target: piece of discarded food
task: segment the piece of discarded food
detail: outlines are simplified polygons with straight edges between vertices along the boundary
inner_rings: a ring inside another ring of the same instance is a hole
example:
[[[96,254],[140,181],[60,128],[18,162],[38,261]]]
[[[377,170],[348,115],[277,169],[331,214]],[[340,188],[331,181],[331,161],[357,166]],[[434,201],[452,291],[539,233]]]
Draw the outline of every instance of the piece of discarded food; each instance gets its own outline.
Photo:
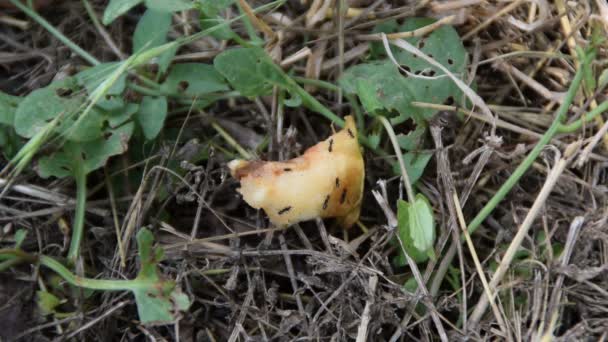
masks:
[[[347,115],[345,127],[325,140],[307,149],[302,156],[282,162],[233,160],[228,165],[233,177],[240,181],[241,186],[238,190],[249,205],[257,209],[263,209],[273,224],[282,227],[318,217],[326,218],[335,217],[343,228],[350,228],[359,218],[364,182],[364,163],[357,137],[357,131],[353,118]]]

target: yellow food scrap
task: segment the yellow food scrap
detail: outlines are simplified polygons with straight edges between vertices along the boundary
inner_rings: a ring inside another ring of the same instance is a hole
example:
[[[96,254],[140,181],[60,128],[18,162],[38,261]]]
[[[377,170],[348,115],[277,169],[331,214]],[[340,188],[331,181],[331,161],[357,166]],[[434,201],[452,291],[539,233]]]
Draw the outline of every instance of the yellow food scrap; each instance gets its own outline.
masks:
[[[359,218],[364,182],[364,162],[358,142],[356,126],[352,117],[347,115],[345,127],[325,140],[307,149],[302,156],[283,162],[233,160],[228,165],[233,176],[240,181],[242,187],[238,190],[249,205],[257,209],[263,209],[273,224],[282,227],[318,217],[326,218],[335,217],[344,228],[350,228]]]

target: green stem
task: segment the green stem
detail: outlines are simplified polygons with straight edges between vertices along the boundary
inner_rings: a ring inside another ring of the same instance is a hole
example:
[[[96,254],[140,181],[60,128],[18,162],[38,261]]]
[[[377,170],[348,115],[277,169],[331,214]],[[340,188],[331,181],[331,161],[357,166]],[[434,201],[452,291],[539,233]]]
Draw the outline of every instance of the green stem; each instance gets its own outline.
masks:
[[[69,271],[66,267],[54,259],[44,255],[40,255],[39,260],[40,264],[44,265],[54,271],[69,283],[75,286],[96,290],[130,290],[137,286],[137,280],[112,280],[92,279],[78,276]]]
[[[86,206],[87,189],[86,184],[86,174],[83,165],[79,164],[75,165],[76,171],[75,177],[77,192],[76,205],[73,226],[72,236],[68,253],[68,259],[71,264],[74,265],[79,257],[81,244],[84,231],[84,222]]]
[[[18,8],[29,16],[51,33],[55,37],[71,49],[92,65],[97,65],[101,63],[97,59],[81,48],[76,44],[51,25],[50,23],[40,16],[32,9],[24,5],[18,0],[10,0],[13,5]]]
[[[577,131],[582,128],[583,124],[588,122],[592,120],[599,115],[608,110],[608,101],[606,101],[597,106],[596,108],[585,114],[580,118],[574,122],[570,124],[560,124],[558,129],[558,133],[572,133]]]
[[[551,125],[543,135],[532,150],[522,162],[514,171],[513,173],[475,217],[469,224],[467,230],[471,235],[506,196],[523,175],[532,165],[543,149],[559,131],[562,122],[565,117],[568,110],[581,83],[583,76],[582,67],[577,72],[563,101]]]
[[[328,90],[333,91],[337,91],[341,88],[331,83],[326,81],[313,79],[302,77],[296,76],[292,76],[295,81],[301,84],[314,86]]]

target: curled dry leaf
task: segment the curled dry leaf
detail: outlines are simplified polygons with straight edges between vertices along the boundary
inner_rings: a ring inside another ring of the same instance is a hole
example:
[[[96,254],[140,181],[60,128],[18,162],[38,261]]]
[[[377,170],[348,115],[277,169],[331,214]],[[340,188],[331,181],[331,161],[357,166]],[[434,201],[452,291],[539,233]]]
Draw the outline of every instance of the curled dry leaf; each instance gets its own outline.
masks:
[[[241,182],[241,186],[238,190],[249,205],[257,209],[264,209],[271,222],[277,226],[285,226],[319,217],[326,218],[335,217],[344,228],[350,228],[359,218],[364,178],[364,163],[357,137],[357,132],[354,119],[347,115],[345,127],[325,140],[307,149],[302,156],[283,162],[233,160],[228,165],[233,176]]]

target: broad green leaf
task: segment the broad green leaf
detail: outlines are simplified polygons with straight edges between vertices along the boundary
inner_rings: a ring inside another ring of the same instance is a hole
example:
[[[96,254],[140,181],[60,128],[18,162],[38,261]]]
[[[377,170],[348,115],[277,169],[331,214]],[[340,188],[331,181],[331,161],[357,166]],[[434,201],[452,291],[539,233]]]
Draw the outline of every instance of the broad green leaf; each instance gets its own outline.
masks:
[[[412,101],[443,103],[451,97],[455,102],[462,98],[460,90],[449,77],[445,76],[441,70],[429,64],[421,58],[392,46],[392,52],[402,69],[386,58],[365,64],[356,65],[346,71],[340,82],[346,93],[357,94],[366,111],[372,115],[392,116],[391,122],[396,125],[412,118],[419,125],[436,113],[434,109],[423,109],[411,105]],[[456,31],[450,26],[442,26],[427,36],[408,39],[411,44],[416,45],[426,54],[435,59],[458,77],[462,77],[464,73],[466,64],[466,51]],[[435,20],[426,18],[409,18],[403,25],[395,30],[399,31],[410,31],[430,24]],[[378,49],[372,51],[372,56],[376,58],[387,55]],[[387,31],[395,27],[386,23],[385,27],[378,27],[376,31]],[[431,79],[419,76],[436,77]]]
[[[143,2],[145,0],[110,0],[110,1],[106,8],[104,12],[103,19],[103,24],[108,25],[118,17],[122,15],[128,11],[135,6]]]
[[[181,94],[193,97],[220,91],[225,91],[229,89],[223,77],[212,65],[199,63],[185,63],[173,65],[165,81],[161,86],[161,91],[174,94]]]
[[[415,184],[423,174],[426,166],[432,157],[432,153],[420,152],[406,152],[403,156],[405,167],[408,173],[409,181],[410,179],[411,184]],[[398,175],[401,175],[401,171],[399,165],[395,164],[393,167],[393,172]]]
[[[164,0],[145,0],[146,6],[150,9],[167,13],[171,13],[173,12],[191,9],[195,6],[194,2],[190,0],[170,0],[172,1]]]
[[[140,270],[137,277],[134,281],[139,285],[131,287],[131,291],[134,293],[140,321],[145,324],[156,323],[169,323],[175,321],[178,317],[179,312],[187,310],[191,304],[189,299],[173,281],[164,279],[160,276],[157,265],[163,259],[163,252],[161,248],[153,247],[153,235],[148,229],[141,229],[137,235],[140,263]]]
[[[235,90],[239,91],[242,95],[250,97],[270,94],[273,84],[261,70],[261,65],[266,62],[264,52],[254,48],[236,48],[224,52],[218,55],[214,60],[214,67],[225,77]]]
[[[127,150],[128,142],[133,130],[133,123],[129,123],[116,129],[106,131],[102,137],[92,141],[81,143],[72,142],[68,141],[62,146],[61,150],[40,159],[38,165],[38,172],[42,178],[46,178],[53,176],[60,178],[68,176],[73,176],[82,171],[87,174],[103,166],[111,156],[122,154]]]
[[[145,137],[149,140],[155,139],[162,128],[167,114],[167,102],[165,97],[155,97],[145,96],[143,98],[138,111],[135,117],[141,127]]]
[[[136,27],[133,37],[133,53],[137,53],[147,49],[157,47],[167,42],[167,36],[172,24],[172,16],[171,12],[162,11],[155,8],[149,8],[140,19]],[[168,68],[177,50],[178,49],[170,49],[157,57],[160,73],[164,73]]]
[[[43,315],[49,315],[55,313],[55,308],[61,304],[61,300],[51,293],[46,291],[37,291],[37,301],[38,307]]]
[[[425,196],[421,194],[417,194],[413,204],[407,202],[402,200],[398,201],[398,233],[405,250],[412,259],[417,262],[423,262],[429,257],[434,258],[435,226],[432,209],[428,201]]]
[[[4,156],[8,159],[12,159],[19,150],[24,144],[23,139],[17,134],[12,126],[0,124],[0,150]]]
[[[58,116],[62,116],[63,120],[74,115],[78,108],[82,106],[84,99],[80,94],[76,93],[77,88],[71,88],[67,81],[63,82],[53,83],[44,88],[38,89],[29,94],[19,105],[15,114],[15,129],[17,133],[23,137],[28,138],[32,137],[41,130],[52,120]]]

